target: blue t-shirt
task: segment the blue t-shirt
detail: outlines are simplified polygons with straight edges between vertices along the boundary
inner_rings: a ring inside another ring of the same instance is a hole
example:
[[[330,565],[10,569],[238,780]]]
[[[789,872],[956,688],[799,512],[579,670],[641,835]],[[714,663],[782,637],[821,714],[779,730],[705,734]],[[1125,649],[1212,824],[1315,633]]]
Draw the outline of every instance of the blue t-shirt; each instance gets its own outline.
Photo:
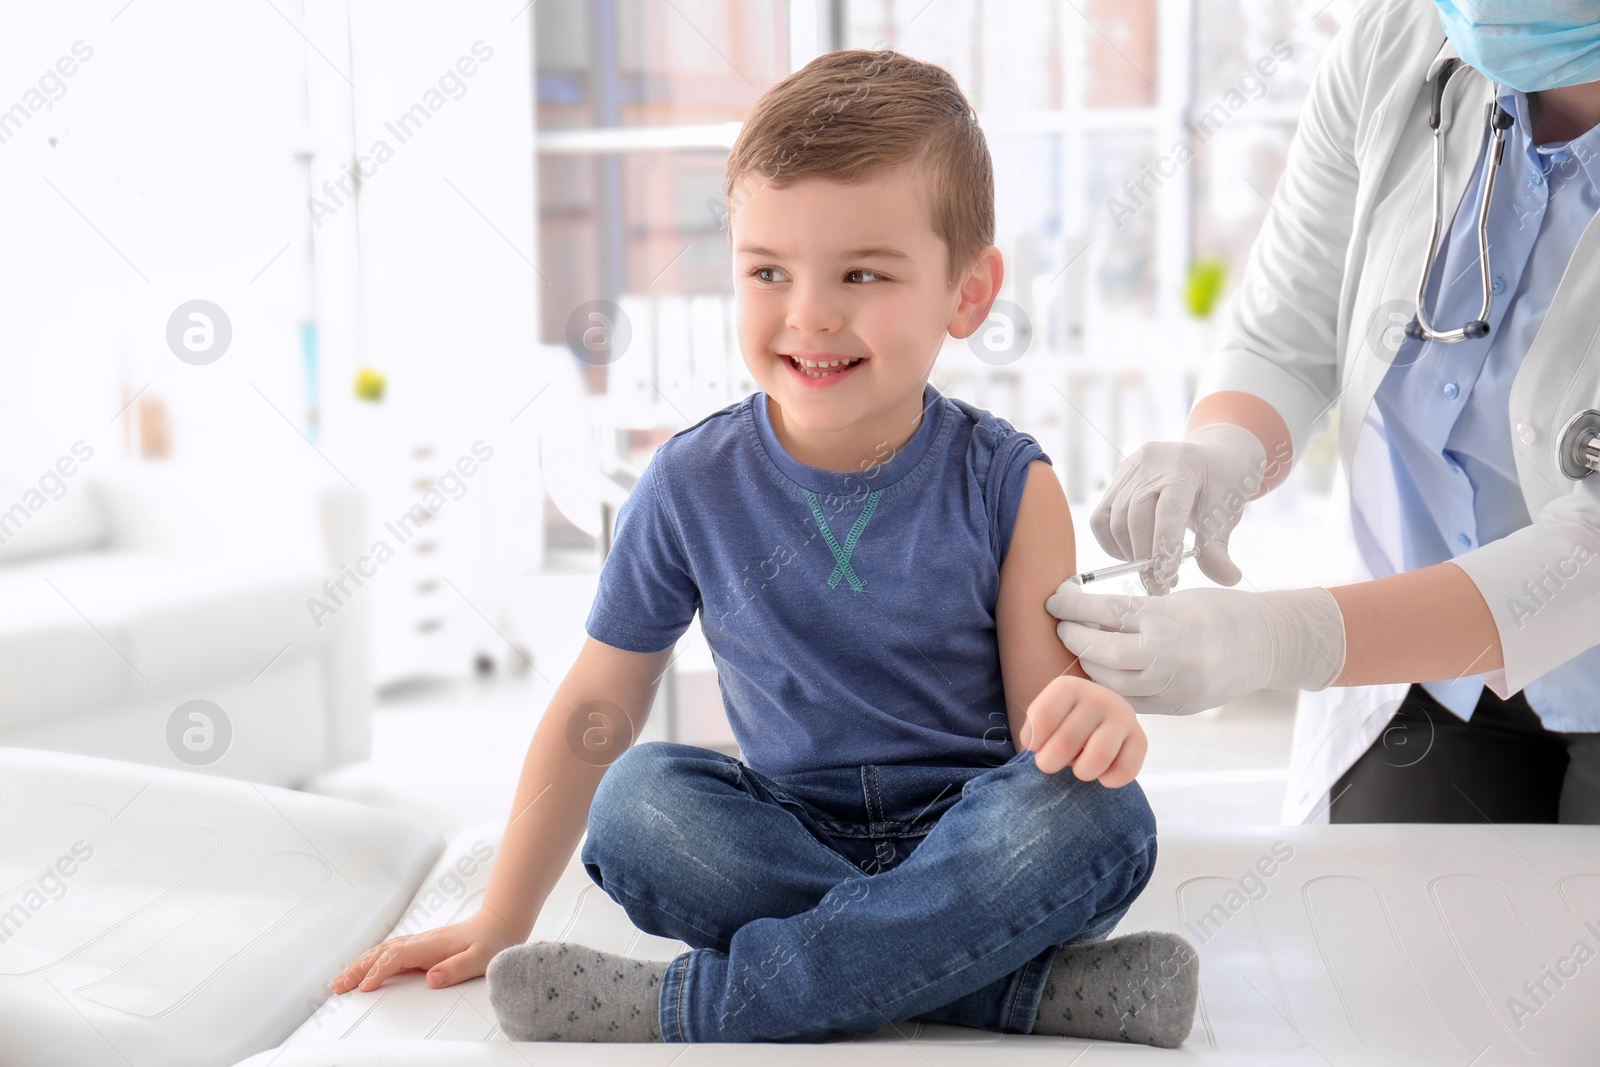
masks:
[[[733,735],[748,766],[767,775],[871,764],[995,766],[1016,755],[1006,714],[995,622],[999,579],[1030,462],[1048,458],[1033,438],[987,412],[928,387],[922,424],[902,448],[854,474],[806,466],[788,454],[773,432],[763,391],[725,408],[663,442],[621,510],[586,628],[589,637],[625,651],[655,652],[673,645],[699,610]]]

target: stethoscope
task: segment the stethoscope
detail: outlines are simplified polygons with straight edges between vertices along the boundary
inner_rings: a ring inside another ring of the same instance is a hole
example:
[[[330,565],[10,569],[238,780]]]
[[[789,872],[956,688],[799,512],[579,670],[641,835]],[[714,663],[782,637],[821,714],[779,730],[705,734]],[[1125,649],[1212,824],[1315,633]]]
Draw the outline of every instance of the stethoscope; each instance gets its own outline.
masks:
[[[1450,79],[1464,64],[1454,57],[1446,59],[1430,81],[1432,92],[1429,124],[1433,134],[1432,226],[1425,259],[1417,287],[1416,312],[1404,332],[1414,339],[1450,343],[1485,337],[1490,331],[1489,317],[1492,306],[1492,285],[1488,239],[1488,216],[1498,169],[1503,159],[1505,132],[1513,123],[1513,117],[1496,101],[1488,105],[1487,119],[1489,136],[1485,147],[1486,185],[1478,208],[1477,227],[1481,292],[1481,304],[1478,317],[1453,330],[1439,331],[1434,328],[1425,309],[1426,287],[1435,265],[1443,212],[1444,143],[1442,133],[1443,98]]]
[[[1492,276],[1488,243],[1488,216],[1498,170],[1504,157],[1505,131],[1514,123],[1511,115],[1496,101],[1489,104],[1486,117],[1488,136],[1485,149],[1486,184],[1478,208],[1477,225],[1481,294],[1479,316],[1450,331],[1436,330],[1425,310],[1426,287],[1435,265],[1443,212],[1444,143],[1442,133],[1443,98],[1451,77],[1465,64],[1453,57],[1445,59],[1429,83],[1432,91],[1429,123],[1433,134],[1432,228],[1416,294],[1416,312],[1404,330],[1410,338],[1448,343],[1484,338],[1490,331],[1489,317],[1492,307]],[[1556,458],[1564,476],[1578,481],[1600,471],[1600,411],[1590,409],[1572,416],[1557,439]]]
[[[1590,409],[1576,414],[1570,419],[1559,435],[1556,455],[1562,472],[1569,479],[1580,480],[1600,471],[1600,411]]]

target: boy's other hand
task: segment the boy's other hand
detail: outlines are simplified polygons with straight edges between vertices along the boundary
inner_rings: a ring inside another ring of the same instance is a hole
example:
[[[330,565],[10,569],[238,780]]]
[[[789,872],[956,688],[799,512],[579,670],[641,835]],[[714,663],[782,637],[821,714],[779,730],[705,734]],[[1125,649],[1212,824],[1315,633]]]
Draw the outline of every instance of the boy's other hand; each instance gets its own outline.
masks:
[[[1104,787],[1117,788],[1134,780],[1148,751],[1148,741],[1128,700],[1114,692],[1085,678],[1064,674],[1053,679],[1032,702],[1027,711],[1021,740],[1025,749],[1036,752],[1035,764],[1043,772],[1053,774],[1070,765],[1075,776],[1082,781],[1099,780]]]
[[[426,981],[433,989],[453,985],[484,975],[490,961],[499,951],[526,941],[490,911],[481,910],[465,921],[414,934],[392,937],[369,949],[331,981],[332,993],[339,994],[358,988],[367,991],[375,990],[391,975],[418,970],[428,971]]]

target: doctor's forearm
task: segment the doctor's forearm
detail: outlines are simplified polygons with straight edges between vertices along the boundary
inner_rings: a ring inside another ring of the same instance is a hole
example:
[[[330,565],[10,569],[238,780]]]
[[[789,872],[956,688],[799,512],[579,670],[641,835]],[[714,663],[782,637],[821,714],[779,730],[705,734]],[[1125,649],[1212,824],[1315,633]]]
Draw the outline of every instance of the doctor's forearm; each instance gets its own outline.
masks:
[[[1221,423],[1233,424],[1250,431],[1260,440],[1267,456],[1271,457],[1292,455],[1292,438],[1285,419],[1271,404],[1254,394],[1242,391],[1226,390],[1204,395],[1196,403],[1189,417],[1188,430],[1192,431],[1206,425]],[[1254,496],[1262,495],[1283,481],[1290,469],[1288,463],[1274,463],[1264,472],[1261,487]]]
[[[1449,562],[1393,576],[1330,589],[1344,617],[1347,659],[1335,685],[1358,685],[1445,680],[1491,672],[1504,666],[1498,629],[1479,589],[1461,568]]]

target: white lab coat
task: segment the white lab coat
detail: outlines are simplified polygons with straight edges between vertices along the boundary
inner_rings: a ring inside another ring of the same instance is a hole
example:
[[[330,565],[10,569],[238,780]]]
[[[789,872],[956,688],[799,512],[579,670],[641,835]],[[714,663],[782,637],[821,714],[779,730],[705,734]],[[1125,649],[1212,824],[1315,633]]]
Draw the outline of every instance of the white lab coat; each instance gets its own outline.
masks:
[[[1201,391],[1240,390],[1262,397],[1285,417],[1298,455],[1318,418],[1337,405],[1339,448],[1350,489],[1353,533],[1370,573],[1380,576],[1403,570],[1398,501],[1384,428],[1373,398],[1393,355],[1369,339],[1394,309],[1413,300],[1431,226],[1432,139],[1426,76],[1450,50],[1432,0],[1370,0],[1331,43],[1304,107],[1284,173],[1243,277],[1232,319]],[[1482,675],[1486,684],[1503,698],[1600,641],[1600,475],[1574,483],[1562,474],[1555,455],[1556,438],[1572,414],[1600,406],[1600,223],[1587,226],[1511,390],[1508,427],[1531,526],[1456,558],[1493,612],[1503,647],[1505,668]],[[1283,814],[1286,822],[1325,821],[1330,786],[1380,734],[1407,689],[1402,683],[1301,694]],[[1465,68],[1451,80],[1445,101],[1446,153],[1443,227],[1447,228],[1482,151],[1486,106],[1493,98],[1493,82]],[[1579,544],[1598,557],[1579,567],[1570,562]]]

